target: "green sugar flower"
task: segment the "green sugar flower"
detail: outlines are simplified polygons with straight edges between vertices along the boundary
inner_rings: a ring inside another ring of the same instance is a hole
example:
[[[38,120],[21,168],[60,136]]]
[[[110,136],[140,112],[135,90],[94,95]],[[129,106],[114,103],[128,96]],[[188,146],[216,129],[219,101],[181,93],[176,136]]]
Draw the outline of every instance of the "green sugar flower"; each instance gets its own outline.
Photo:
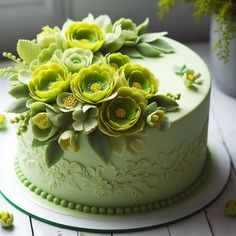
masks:
[[[40,141],[45,141],[54,136],[55,134],[58,130],[58,128],[54,126],[50,119],[48,114],[46,113],[48,112],[41,112],[31,118],[32,128],[32,130],[34,138]]]
[[[69,130],[68,130],[64,132],[59,136],[58,142],[60,146],[63,151],[69,151],[78,152],[80,150],[79,139],[79,134],[73,131]]]
[[[75,110],[82,107],[82,105],[72,93],[64,92],[62,92],[62,93],[58,95],[57,100],[57,104],[60,108],[61,111],[66,112],[74,111]]]
[[[5,115],[1,114],[0,115],[0,131],[3,130],[5,130],[7,125],[7,119]]]
[[[185,85],[188,87],[192,86],[195,82],[196,84],[196,80],[201,77],[201,74],[200,73],[196,74],[195,74],[194,70],[188,69],[185,74]]]
[[[80,102],[84,103],[95,104],[100,103],[113,98],[116,96],[116,88],[121,86],[120,79],[119,75],[114,68],[108,65],[92,65],[88,67],[81,69],[79,72],[72,75],[71,85],[71,89],[74,95]]]
[[[144,96],[148,99],[152,97],[157,93],[158,89],[158,84],[159,84],[158,80],[154,75],[154,74],[149,71],[149,69],[138,64],[133,64],[127,63],[129,64],[125,64],[125,66],[120,69],[120,74],[123,79],[127,81],[129,87],[135,88],[136,89],[143,93]]]
[[[8,228],[12,226],[13,225],[14,217],[12,213],[6,212],[1,212],[0,215],[0,225],[5,228]]]
[[[236,216],[236,201],[234,200],[230,200],[225,204],[224,209],[224,211],[226,215],[231,216]]]
[[[122,18],[115,22],[113,28],[116,29],[116,27],[120,26],[122,31],[121,34],[124,39],[123,45],[124,44],[126,46],[133,46],[137,43],[138,37],[138,29],[135,23],[130,19],[124,18]]]
[[[76,47],[90,50],[94,52],[98,51],[102,46],[104,42],[105,38],[105,35],[103,31],[97,24],[84,22],[72,22],[68,27],[65,32],[65,36],[67,40],[70,47]]]
[[[124,55],[120,53],[114,53],[107,55],[106,58],[108,64],[109,64],[116,69],[117,69],[123,66],[128,63],[130,63],[130,58],[126,55]]]
[[[103,46],[102,49],[104,52],[109,53],[114,52],[118,50],[123,46],[124,42],[124,38],[122,34],[122,30],[120,25],[119,25],[115,27],[112,32],[110,32],[106,33],[106,38]]]
[[[155,111],[148,115],[146,121],[149,126],[154,127],[160,128],[162,122],[164,117],[165,113],[163,110],[159,109]]]
[[[41,66],[36,69],[33,74],[33,78],[29,81],[29,85],[30,95],[33,98],[38,101],[45,102],[51,102],[55,101],[58,94],[64,91],[67,91],[69,87],[71,76],[68,72],[66,68],[61,65],[54,63],[50,63]]]
[[[73,118],[75,121],[73,124],[74,129],[77,131],[82,131],[87,134],[91,132],[97,127],[98,123],[97,119],[98,113],[98,109],[96,106],[92,105],[85,105],[80,109],[78,109],[73,112]]]
[[[117,137],[123,135],[131,135],[143,130],[144,124],[143,116],[146,105],[146,100],[142,94],[138,91],[132,88],[127,87],[123,87],[118,89],[118,95],[113,99],[109,101],[103,103],[100,109],[99,114],[99,122],[98,126],[101,131],[105,134],[111,136]]]
[[[106,32],[111,32],[112,28],[112,23],[110,17],[107,15],[101,15],[96,18],[93,18],[95,17],[91,14],[87,14],[89,15],[81,21],[89,23],[94,23],[96,24],[102,29]]]
[[[81,68],[86,67],[87,67],[92,64],[93,54],[90,50],[86,50],[79,48],[72,48],[65,50],[62,56],[62,63],[67,67],[69,71],[73,73],[78,72]]]
[[[165,112],[168,111],[168,106],[167,108],[158,106],[158,99],[156,102],[152,102],[146,106],[145,113],[146,122],[148,126],[156,128],[161,131],[164,131],[170,127],[170,122],[167,116],[165,116]]]
[[[45,26],[42,28],[42,32],[37,35],[36,39],[37,45],[38,45],[42,48],[48,48],[51,44],[55,43],[57,46],[57,48],[64,49],[66,49],[66,41],[63,37],[61,31],[58,27],[50,28],[49,26]]]
[[[69,49],[68,49],[63,52],[62,50],[58,50],[54,53],[53,58],[49,61],[54,62],[59,64],[61,63],[65,66],[66,66],[68,70],[72,73],[78,72],[81,68],[86,67],[87,67],[92,64],[93,58],[93,54],[90,50],[86,50],[79,48],[71,48]]]

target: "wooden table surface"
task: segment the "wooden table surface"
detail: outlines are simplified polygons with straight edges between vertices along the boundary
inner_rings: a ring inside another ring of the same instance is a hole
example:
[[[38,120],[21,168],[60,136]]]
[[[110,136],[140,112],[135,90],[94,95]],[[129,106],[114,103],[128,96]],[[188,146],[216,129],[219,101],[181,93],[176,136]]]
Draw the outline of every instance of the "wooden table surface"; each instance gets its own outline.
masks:
[[[215,136],[220,142],[223,147],[227,152],[231,160],[231,170],[230,179],[225,190],[217,200],[209,206],[200,212],[184,220],[158,229],[133,233],[128,233],[122,234],[124,236],[147,236],[145,235],[156,236],[231,236],[236,235],[236,218],[224,216],[223,207],[226,202],[231,199],[236,199],[236,170],[235,172],[236,163],[236,99],[235,99],[224,94],[218,90],[214,83],[214,77],[211,96],[209,130],[209,134]],[[93,236],[98,234],[80,232],[72,230],[63,229],[43,223],[28,216],[15,209],[0,196],[0,211],[6,210],[13,213],[15,217],[14,227],[8,230],[0,228],[0,236],[74,236]],[[209,61],[209,43],[191,43],[188,46],[195,50],[205,61],[211,69]],[[6,90],[6,83],[4,80],[0,80],[0,110],[1,110],[5,102],[4,94]],[[115,236],[120,235],[121,234],[112,234],[100,234],[98,235]],[[0,67],[4,67],[3,63],[0,63]]]

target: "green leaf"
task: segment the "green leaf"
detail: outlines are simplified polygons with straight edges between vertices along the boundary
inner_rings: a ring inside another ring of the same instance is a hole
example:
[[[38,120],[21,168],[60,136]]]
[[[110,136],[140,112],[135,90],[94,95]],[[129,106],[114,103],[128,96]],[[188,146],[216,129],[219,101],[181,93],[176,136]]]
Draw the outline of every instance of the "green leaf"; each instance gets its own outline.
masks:
[[[110,146],[109,137],[105,135],[100,131],[98,130],[96,130],[88,134],[88,140],[89,142],[91,147],[102,160],[106,163],[107,163],[110,158],[112,151]]]
[[[20,84],[17,84],[10,88],[8,92],[10,95],[16,98],[28,97],[29,99],[29,91],[28,86],[27,86],[23,84],[19,83]]]
[[[32,143],[31,144],[32,147],[40,147],[45,145],[49,142],[45,141],[40,141],[36,139],[33,139]]]
[[[48,168],[52,167],[54,165],[59,161],[60,161],[62,157],[64,152],[62,150],[59,144],[58,145],[57,139],[56,141],[50,142],[47,146],[45,152],[45,161]]]
[[[156,102],[158,107],[162,107],[166,109],[167,111],[171,111],[175,110],[179,106],[177,102],[175,102],[177,101],[164,95],[157,95],[155,96],[148,101],[151,102]]]
[[[138,36],[139,36],[145,33],[147,29],[149,22],[149,18],[146,18],[144,22],[140,24],[137,28],[138,32]]]
[[[26,104],[27,107],[31,110],[32,116],[36,115],[37,113],[46,111],[46,108],[48,108],[54,111],[55,112],[57,111],[56,108],[55,109],[52,105],[45,103],[36,101],[33,99],[29,99]]]
[[[32,79],[32,75],[33,73],[31,71],[27,70],[22,70],[18,73],[18,77],[19,81],[23,83],[24,84],[28,85],[29,81]]]
[[[139,41],[141,43],[149,43],[154,41],[162,37],[168,33],[166,32],[161,32],[157,33],[150,33],[142,34],[144,35],[140,36]]]
[[[155,40],[156,41],[150,43],[150,45],[151,45],[156,49],[164,53],[170,53],[174,52],[174,48],[167,43],[166,41],[161,39],[159,39]]]
[[[25,62],[29,63],[35,59],[36,59],[41,50],[41,49],[38,45],[31,41],[27,40],[18,40],[17,46],[17,50],[18,54],[22,60],[27,61]]]
[[[26,111],[29,109],[26,107],[26,103],[29,98],[30,97],[22,97],[24,98],[20,98],[12,102],[12,103],[6,110],[6,112],[13,113],[21,113]]]
[[[43,49],[40,53],[38,57],[38,61],[37,59],[38,64],[44,64],[48,62],[49,62],[49,61],[52,57],[57,48],[57,47],[56,43],[54,43],[50,45],[49,48]]]
[[[141,53],[135,48],[131,47],[133,48],[129,47],[129,48],[127,47],[125,48],[123,48],[120,50],[122,54],[128,55],[129,57],[134,58],[138,58],[142,59],[143,57]]]
[[[18,74],[13,74],[12,76],[7,79],[7,80],[10,84],[15,85],[19,83],[18,76]]]
[[[95,23],[106,32],[110,32],[112,30],[112,26],[111,19],[110,20],[109,16],[105,15],[101,15],[99,16],[95,19]]]
[[[52,110],[48,108],[46,108],[47,113],[49,117],[49,118],[54,125],[58,127],[64,127],[72,123],[73,121],[71,112],[63,113],[57,113]]]
[[[187,66],[186,65],[180,66],[175,65],[173,69],[174,73],[177,75],[182,77],[183,75],[184,77],[184,73],[185,74],[187,70]]]
[[[142,43],[137,45],[138,49],[142,55],[149,57],[157,57],[161,55],[162,53],[162,52],[156,49],[149,44],[147,43]]]

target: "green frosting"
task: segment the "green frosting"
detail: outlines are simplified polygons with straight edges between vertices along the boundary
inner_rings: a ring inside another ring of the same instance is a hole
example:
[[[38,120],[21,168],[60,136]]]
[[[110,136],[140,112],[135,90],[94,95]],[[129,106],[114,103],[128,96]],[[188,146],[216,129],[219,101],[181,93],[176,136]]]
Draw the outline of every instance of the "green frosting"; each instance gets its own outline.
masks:
[[[162,208],[166,208],[185,200],[198,191],[198,190],[208,177],[210,173],[211,165],[212,165],[211,160],[210,154],[208,153],[206,161],[204,167],[198,178],[192,183],[193,184],[181,192],[169,198],[163,200],[157,201],[147,204],[137,206],[129,207],[99,207],[86,205],[69,201],[50,194],[34,185],[29,182],[21,170],[17,158],[15,164],[15,170],[17,175],[20,180],[25,186],[29,188],[29,190],[40,196],[50,202],[56,205],[60,205],[61,207],[66,208],[80,212],[88,213],[92,214],[109,215],[125,215],[141,213],[160,210]]]

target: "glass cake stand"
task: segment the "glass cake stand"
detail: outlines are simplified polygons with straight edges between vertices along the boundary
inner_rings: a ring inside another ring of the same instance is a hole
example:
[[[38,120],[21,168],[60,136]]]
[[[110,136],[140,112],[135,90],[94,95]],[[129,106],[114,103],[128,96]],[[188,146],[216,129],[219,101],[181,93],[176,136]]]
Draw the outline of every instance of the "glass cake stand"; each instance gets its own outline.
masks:
[[[214,201],[220,194],[223,190],[228,180],[230,171],[230,160],[222,144],[213,136],[208,136],[208,147],[211,153],[209,173],[206,179],[190,196],[179,202],[168,207],[162,208],[156,211],[137,214],[118,216],[113,216],[93,215],[79,212],[61,207],[47,201],[38,196],[23,185],[16,176],[13,163],[16,156],[17,142],[15,135],[15,131],[11,126],[7,131],[0,133],[1,147],[1,160],[0,171],[1,175],[0,182],[0,187],[1,193],[6,200],[19,210],[32,217],[44,222],[61,227],[73,229],[77,229],[81,231],[98,232],[126,232],[150,229],[155,228],[181,220],[196,213]]]

